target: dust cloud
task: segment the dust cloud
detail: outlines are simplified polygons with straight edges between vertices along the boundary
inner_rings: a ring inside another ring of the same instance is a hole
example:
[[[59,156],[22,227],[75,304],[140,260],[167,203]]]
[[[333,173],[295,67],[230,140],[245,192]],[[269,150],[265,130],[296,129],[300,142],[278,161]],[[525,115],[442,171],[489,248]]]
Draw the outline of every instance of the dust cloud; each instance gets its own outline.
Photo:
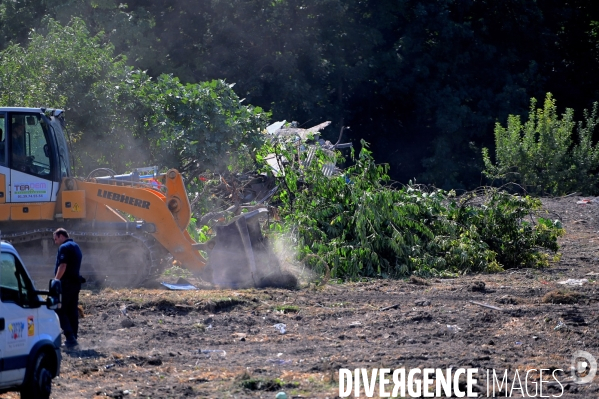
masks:
[[[273,251],[279,261],[282,273],[289,273],[296,277],[300,285],[308,284],[317,278],[317,274],[314,272],[302,262],[298,261],[298,250],[297,245],[289,234],[279,234],[271,240]]]

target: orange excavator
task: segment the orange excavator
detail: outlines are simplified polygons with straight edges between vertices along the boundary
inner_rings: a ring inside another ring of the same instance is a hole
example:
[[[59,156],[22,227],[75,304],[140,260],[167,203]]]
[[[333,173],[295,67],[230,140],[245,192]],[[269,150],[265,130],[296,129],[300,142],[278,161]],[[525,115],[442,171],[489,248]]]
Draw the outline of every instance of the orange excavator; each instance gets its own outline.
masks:
[[[123,287],[136,287],[160,275],[166,266],[176,260],[193,273],[218,286],[238,288],[280,285],[279,281],[291,282],[290,277],[282,274],[280,266],[261,231],[260,217],[267,209],[258,209],[242,214],[223,224],[212,227],[218,233],[209,243],[195,243],[186,230],[192,214],[182,175],[174,169],[159,174],[155,168],[139,168],[128,174],[116,175],[111,169],[98,169],[84,179],[72,176],[67,142],[64,133],[64,111],[56,109],[10,107],[0,107],[0,229],[3,239],[11,242],[23,257],[33,278],[46,281],[52,275],[56,250],[53,246],[52,233],[58,227],[65,227],[70,235],[82,248],[84,255],[81,273],[87,280],[104,286]]]

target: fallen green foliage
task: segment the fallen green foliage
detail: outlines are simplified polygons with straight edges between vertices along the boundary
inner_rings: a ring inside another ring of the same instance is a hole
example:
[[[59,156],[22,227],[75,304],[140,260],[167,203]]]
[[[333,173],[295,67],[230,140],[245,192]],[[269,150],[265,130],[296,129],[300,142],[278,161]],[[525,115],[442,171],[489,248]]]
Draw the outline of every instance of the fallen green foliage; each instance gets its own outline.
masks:
[[[322,274],[326,263],[332,277],[351,279],[374,276],[399,278],[411,275],[430,276],[453,275],[470,272],[495,272],[514,267],[540,267],[548,265],[549,258],[548,251],[558,251],[557,238],[564,232],[560,224],[542,217],[541,200],[511,194],[496,188],[485,188],[459,197],[453,192],[411,184],[398,189],[390,184],[386,165],[376,165],[365,142],[353,166],[346,169],[343,174],[327,178],[321,172],[322,165],[331,160],[323,154],[308,165],[300,163],[286,167],[278,198],[282,204],[280,213],[284,222],[279,228],[290,230],[297,241],[301,258]],[[283,143],[275,148],[281,159],[294,159],[295,146],[287,146]]]

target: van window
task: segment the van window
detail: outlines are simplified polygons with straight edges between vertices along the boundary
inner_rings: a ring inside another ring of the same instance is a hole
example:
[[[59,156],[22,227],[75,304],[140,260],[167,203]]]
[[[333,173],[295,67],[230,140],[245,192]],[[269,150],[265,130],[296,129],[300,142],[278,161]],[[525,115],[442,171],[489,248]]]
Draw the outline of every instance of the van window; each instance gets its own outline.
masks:
[[[0,253],[0,301],[5,302],[14,303],[24,308],[39,307],[39,301],[32,284],[25,272],[23,267],[17,258],[13,254],[7,253]]]

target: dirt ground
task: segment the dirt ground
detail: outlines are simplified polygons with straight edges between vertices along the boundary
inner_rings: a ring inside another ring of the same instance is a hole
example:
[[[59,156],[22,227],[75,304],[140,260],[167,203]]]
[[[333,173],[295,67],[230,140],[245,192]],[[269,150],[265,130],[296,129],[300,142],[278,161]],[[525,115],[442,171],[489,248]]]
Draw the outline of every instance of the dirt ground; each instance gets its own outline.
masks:
[[[543,201],[555,218],[560,218],[568,233],[560,239],[562,258],[550,268],[542,270],[513,270],[493,275],[472,275],[451,279],[385,281],[381,280],[347,284],[330,283],[321,288],[306,284],[299,290],[272,289],[172,291],[160,289],[82,291],[81,300],[85,313],[80,326],[80,348],[63,352],[62,374],[53,383],[53,398],[135,397],[164,398],[273,398],[282,390],[290,398],[336,398],[339,394],[339,368],[479,368],[479,377],[485,375],[487,369],[509,370],[508,375],[532,369],[564,369],[557,374],[565,389],[561,397],[599,398],[599,376],[590,384],[581,385],[571,382],[571,362],[574,351],[584,350],[599,358],[599,283],[599,203],[577,204],[581,197],[569,197]],[[559,384],[548,384],[543,395],[560,395]],[[588,279],[581,287],[558,284],[568,279]],[[486,380],[481,377],[476,388],[486,397]],[[274,325],[285,324],[285,334],[281,334]],[[0,398],[19,397],[9,393]]]

